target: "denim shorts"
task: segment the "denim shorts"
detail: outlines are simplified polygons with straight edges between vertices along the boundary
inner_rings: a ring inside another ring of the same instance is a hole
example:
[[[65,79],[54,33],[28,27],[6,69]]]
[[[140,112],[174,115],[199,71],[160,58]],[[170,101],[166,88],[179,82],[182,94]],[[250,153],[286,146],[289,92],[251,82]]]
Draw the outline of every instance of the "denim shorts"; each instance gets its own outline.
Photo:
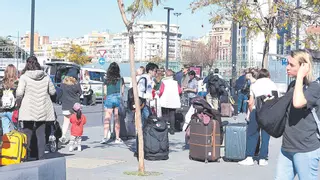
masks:
[[[104,102],[104,107],[110,109],[115,108],[119,108],[120,106],[120,93],[115,93],[107,96],[105,101]]]

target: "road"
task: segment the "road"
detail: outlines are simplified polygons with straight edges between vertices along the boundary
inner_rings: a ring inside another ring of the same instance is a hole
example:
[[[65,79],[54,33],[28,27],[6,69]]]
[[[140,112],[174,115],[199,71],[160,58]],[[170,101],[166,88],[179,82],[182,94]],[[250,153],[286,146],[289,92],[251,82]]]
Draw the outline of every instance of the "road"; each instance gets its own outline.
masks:
[[[64,147],[57,153],[47,154],[47,158],[61,156],[65,156],[67,160],[67,180],[80,180],[97,179],[95,180],[117,179],[121,180],[130,179],[166,180],[181,179],[199,179],[203,180],[210,179],[237,180],[241,179],[250,180],[257,180],[255,179],[268,180],[273,179],[277,162],[277,158],[281,144],[281,139],[277,139],[271,138],[269,149],[269,165],[264,167],[256,165],[248,167],[238,165],[237,163],[220,161],[206,164],[201,162],[188,160],[189,152],[183,148],[184,144],[184,132],[177,133],[169,136],[170,140],[170,158],[166,161],[145,161],[145,166],[147,171],[154,171],[162,174],[158,176],[141,177],[125,175],[124,172],[135,171],[138,169],[138,163],[131,150],[135,148],[135,140],[128,140],[122,145],[112,143],[105,145],[98,144],[102,137],[101,104],[93,107],[84,107],[83,112],[87,115],[88,123],[85,128],[83,142],[83,152],[68,152],[68,149]],[[231,123],[241,122],[244,116],[239,116],[239,118],[223,118]],[[56,106],[59,122],[63,118],[61,114],[61,107]],[[224,149],[222,148],[222,155],[224,154]]]

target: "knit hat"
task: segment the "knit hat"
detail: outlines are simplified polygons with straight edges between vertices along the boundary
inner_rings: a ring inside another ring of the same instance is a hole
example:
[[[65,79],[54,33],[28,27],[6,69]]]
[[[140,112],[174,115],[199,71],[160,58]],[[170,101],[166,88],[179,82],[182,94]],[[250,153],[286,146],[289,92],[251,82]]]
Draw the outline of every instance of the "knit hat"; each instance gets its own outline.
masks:
[[[76,111],[80,110],[81,109],[81,105],[79,103],[75,103],[73,107],[73,110]]]
[[[67,75],[66,76],[72,77],[76,79],[78,79],[78,70],[75,68],[71,68],[70,70],[69,68]]]

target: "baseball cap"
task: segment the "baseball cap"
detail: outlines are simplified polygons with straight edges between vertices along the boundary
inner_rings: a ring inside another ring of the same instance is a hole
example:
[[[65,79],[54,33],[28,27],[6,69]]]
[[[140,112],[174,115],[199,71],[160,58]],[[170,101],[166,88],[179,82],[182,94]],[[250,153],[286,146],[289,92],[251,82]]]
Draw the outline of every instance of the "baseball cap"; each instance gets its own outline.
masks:
[[[81,109],[81,105],[79,103],[75,103],[73,107],[73,110],[76,111],[80,110]]]

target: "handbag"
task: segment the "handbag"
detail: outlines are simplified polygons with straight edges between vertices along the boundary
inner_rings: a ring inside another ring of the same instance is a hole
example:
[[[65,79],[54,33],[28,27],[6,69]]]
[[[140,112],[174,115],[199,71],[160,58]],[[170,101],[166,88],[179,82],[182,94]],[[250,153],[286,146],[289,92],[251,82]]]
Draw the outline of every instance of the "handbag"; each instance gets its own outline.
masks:
[[[289,108],[291,107],[293,96],[293,89],[290,89],[285,95],[280,98],[273,96],[272,97],[260,96],[256,98],[256,119],[259,126],[261,128],[267,132],[271,136],[276,138],[281,137],[285,129],[285,127],[288,115]]]

